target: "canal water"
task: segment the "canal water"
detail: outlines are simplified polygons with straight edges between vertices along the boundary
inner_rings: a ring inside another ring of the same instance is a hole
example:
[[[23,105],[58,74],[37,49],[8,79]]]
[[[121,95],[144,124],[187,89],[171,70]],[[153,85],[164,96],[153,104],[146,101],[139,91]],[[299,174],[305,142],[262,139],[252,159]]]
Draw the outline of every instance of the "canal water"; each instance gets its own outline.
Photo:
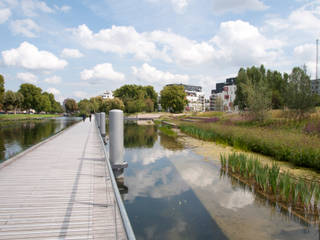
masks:
[[[125,159],[129,165],[125,172],[124,184],[127,188],[122,188],[122,196],[137,239],[315,239],[319,239],[318,227],[306,223],[299,218],[255,193],[245,185],[233,178],[221,172],[219,161],[201,156],[177,141],[158,132],[155,126],[141,126],[130,124],[125,126]]]
[[[57,118],[41,120],[20,121],[10,122],[6,122],[0,123],[0,163],[19,153],[33,145],[38,143],[45,139],[66,128],[72,125],[81,119],[79,118],[61,117]]]

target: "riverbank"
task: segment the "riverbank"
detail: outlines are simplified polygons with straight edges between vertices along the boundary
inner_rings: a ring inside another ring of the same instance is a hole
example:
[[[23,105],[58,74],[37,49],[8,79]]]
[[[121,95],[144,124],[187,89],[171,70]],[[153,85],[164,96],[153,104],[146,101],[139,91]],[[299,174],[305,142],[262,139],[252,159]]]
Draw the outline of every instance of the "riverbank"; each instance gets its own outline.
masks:
[[[244,119],[244,117],[238,114],[226,114],[216,113],[216,116],[188,116],[176,118],[172,118],[168,121],[176,123],[182,132],[190,136],[207,141],[212,141],[246,151],[257,153],[274,158],[276,160],[288,162],[296,166],[311,168],[320,171],[320,138],[316,124],[320,124],[320,119],[317,115],[301,122],[290,120],[277,118],[273,118],[263,123],[254,122]]]
[[[32,120],[39,120],[43,119],[50,118],[60,117],[62,115],[58,114],[0,114],[0,122],[15,121]]]

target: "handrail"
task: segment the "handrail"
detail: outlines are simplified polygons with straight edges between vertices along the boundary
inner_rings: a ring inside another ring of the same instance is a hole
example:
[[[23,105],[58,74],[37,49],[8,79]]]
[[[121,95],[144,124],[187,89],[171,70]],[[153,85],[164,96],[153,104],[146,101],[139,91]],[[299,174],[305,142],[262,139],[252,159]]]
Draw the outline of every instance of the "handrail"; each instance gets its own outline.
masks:
[[[119,191],[114,175],[112,169],[111,165],[108,158],[108,154],[105,147],[104,142],[100,134],[100,132],[98,128],[99,135],[98,133],[101,142],[103,146],[104,154],[105,155],[106,167],[108,170],[110,177],[112,185],[113,190],[115,195],[117,204],[120,212],[121,217],[126,233],[127,239],[130,240],[134,240],[136,239],[129,219],[125,208],[121,197]],[[95,125],[97,129],[97,124],[95,124]]]

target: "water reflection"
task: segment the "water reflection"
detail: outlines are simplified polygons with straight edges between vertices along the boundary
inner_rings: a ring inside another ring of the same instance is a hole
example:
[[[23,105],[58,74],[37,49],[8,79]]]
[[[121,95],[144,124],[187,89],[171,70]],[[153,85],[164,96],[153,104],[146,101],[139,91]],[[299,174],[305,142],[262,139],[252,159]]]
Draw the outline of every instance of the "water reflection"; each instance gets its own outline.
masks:
[[[25,121],[21,121],[6,123],[0,123],[0,162],[5,160],[33,145],[71,125],[79,120],[76,118],[58,118],[54,119]]]
[[[132,123],[130,124],[126,124],[124,130],[124,146],[127,148],[144,147],[148,148],[152,148],[154,144],[157,139],[157,130],[156,126],[152,125],[142,126]]]
[[[277,206],[272,204],[261,196],[251,191],[249,187],[226,175],[220,176],[220,167],[212,161],[208,161],[191,150],[168,146],[176,144],[170,139],[158,135],[152,147],[134,147],[126,148],[125,159],[130,165],[125,172],[124,184],[128,187],[128,192],[123,195],[127,211],[135,232],[138,239],[277,239],[313,239],[318,238],[318,231],[316,227],[307,225]],[[135,125],[134,130],[145,132],[146,126],[141,127]]]

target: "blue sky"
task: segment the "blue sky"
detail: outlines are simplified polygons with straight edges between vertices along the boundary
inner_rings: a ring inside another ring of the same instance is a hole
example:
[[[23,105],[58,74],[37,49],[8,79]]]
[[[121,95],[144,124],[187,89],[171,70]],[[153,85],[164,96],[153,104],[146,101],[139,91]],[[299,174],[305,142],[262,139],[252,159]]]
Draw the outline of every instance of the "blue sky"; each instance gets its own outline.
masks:
[[[18,90],[20,84],[27,82],[35,84],[44,90],[55,94],[56,98],[61,101],[69,96],[78,99],[99,95],[105,90],[114,90],[124,84],[132,84],[153,85],[158,92],[168,83],[181,83],[201,85],[208,97],[211,89],[215,88],[215,84],[236,75],[240,67],[246,67],[263,64],[270,69],[289,72],[295,66],[307,65],[311,78],[315,78],[315,40],[320,37],[320,1],[290,0],[152,0],[67,0],[51,1],[29,0],[0,0],[0,72],[5,78],[5,89]]]

